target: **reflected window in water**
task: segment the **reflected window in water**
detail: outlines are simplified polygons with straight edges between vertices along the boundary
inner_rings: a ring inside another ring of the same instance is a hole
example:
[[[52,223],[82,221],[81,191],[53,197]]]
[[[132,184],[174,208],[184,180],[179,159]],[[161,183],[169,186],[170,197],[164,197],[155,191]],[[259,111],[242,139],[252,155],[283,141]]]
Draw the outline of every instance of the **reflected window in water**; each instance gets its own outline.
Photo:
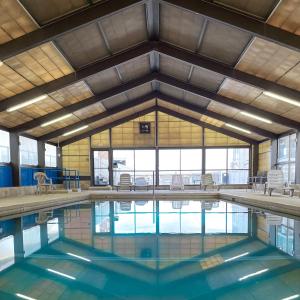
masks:
[[[0,239],[0,271],[4,270],[5,269],[14,264],[15,260],[14,255],[14,237],[11,235]]]

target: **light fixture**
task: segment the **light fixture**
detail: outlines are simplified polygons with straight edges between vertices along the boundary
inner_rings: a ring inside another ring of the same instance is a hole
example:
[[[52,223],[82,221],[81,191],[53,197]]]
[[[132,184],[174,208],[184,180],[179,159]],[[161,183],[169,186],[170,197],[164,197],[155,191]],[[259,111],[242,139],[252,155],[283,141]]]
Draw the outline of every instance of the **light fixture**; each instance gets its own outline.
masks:
[[[20,298],[22,299],[31,300],[36,300],[36,299],[22,294],[18,293],[15,294],[15,295]]]
[[[251,133],[250,131],[239,127],[228,123],[225,123],[226,126],[237,130],[248,134],[252,134]]]
[[[290,300],[299,298],[300,296],[299,294],[297,294],[284,298],[280,299],[282,300]]]
[[[72,276],[66,274],[52,269],[46,268],[48,269],[46,270],[50,272],[58,275],[72,280],[76,280],[76,278]]]
[[[82,130],[88,128],[88,125],[86,125],[81,127],[80,127],[71,131],[64,133],[63,136],[67,136]]]
[[[288,98],[289,97],[282,96],[278,94],[271,92],[267,91],[263,91],[263,94],[270,97],[277,99],[277,100],[285,102],[296,106],[300,107],[300,102],[296,100]]]
[[[253,277],[259,275],[268,271],[270,269],[264,269],[259,271],[258,271],[244,276],[238,279],[240,281],[242,281],[251,277]]]
[[[272,124],[272,121],[264,118],[244,111],[241,111],[240,113],[245,116],[261,121],[265,123]]]
[[[229,262],[235,260],[244,256],[246,256],[250,253],[248,252],[244,252],[246,253],[243,253],[239,255],[229,258],[223,261],[225,262]]]
[[[0,68],[4,63],[4,62],[0,60]]]
[[[72,114],[66,114],[66,115],[59,117],[50,121],[46,122],[41,125],[41,127],[45,127],[55,123],[63,120],[68,118],[72,116]]]
[[[67,255],[77,258],[81,260],[88,261],[86,262],[91,262],[91,260],[87,258],[77,255],[73,253],[68,252]]]
[[[13,106],[7,109],[7,112],[12,112],[27,106],[35,103],[45,99],[49,96],[45,94],[24,102],[20,104]]]

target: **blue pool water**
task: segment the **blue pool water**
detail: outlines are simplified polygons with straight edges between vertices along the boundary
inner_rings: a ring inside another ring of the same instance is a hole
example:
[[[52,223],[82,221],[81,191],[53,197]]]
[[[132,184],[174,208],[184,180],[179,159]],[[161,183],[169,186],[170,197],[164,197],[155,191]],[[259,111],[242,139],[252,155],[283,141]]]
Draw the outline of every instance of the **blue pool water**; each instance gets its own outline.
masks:
[[[228,202],[214,200],[200,201],[193,200],[175,201],[102,201],[88,202],[17,217],[0,220],[0,299],[153,299],[244,299],[258,299],[287,300],[300,298],[300,219],[282,215],[274,214]]]

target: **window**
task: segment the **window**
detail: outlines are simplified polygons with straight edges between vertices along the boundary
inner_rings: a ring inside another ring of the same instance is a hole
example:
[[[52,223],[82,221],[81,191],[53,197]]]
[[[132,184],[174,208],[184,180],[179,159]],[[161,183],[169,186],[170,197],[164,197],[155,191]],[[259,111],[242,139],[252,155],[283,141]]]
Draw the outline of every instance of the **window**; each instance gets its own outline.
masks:
[[[108,201],[104,201],[102,202],[96,202],[95,205],[95,232],[98,233],[105,233],[110,232],[110,202]]]
[[[23,230],[23,235],[24,253],[24,257],[26,257],[33,253],[37,251],[41,248],[41,243],[40,228],[39,224],[28,229]]]
[[[294,255],[294,220],[283,217],[282,220],[282,224],[278,226],[276,226],[276,247],[290,255]]]
[[[45,166],[48,167],[57,167],[57,150],[56,146],[52,145],[46,143],[45,146]]]
[[[155,171],[155,150],[113,150],[113,167],[114,183],[116,186],[119,182],[120,174],[125,173],[129,173],[132,178],[132,183],[141,184],[141,186],[143,182],[152,185],[153,181],[153,171]]]
[[[159,152],[159,183],[162,185],[168,185],[171,183],[173,174],[182,174],[183,176],[184,184],[199,184],[202,171],[202,149],[160,149]]]
[[[291,183],[295,182],[295,169],[296,147],[296,134],[292,134],[278,139],[278,160],[277,158],[278,169],[282,170],[284,175],[285,181]]]
[[[33,139],[28,138],[21,136],[20,137],[20,164],[27,165],[38,165],[38,160],[37,145],[37,141]]]
[[[48,239],[48,243],[51,243],[59,238],[59,223],[58,218],[56,218],[49,220],[47,223],[47,229]]]
[[[94,184],[97,185],[108,185],[109,183],[109,152],[105,150],[101,151],[95,151],[93,152],[94,158]]]
[[[9,163],[10,161],[10,142],[9,133],[5,131],[1,130],[0,131],[0,163]]]
[[[15,260],[14,255],[14,239],[13,235],[11,235],[0,239],[0,250],[1,248],[0,255],[0,271],[4,270],[5,269],[14,264]]]
[[[249,174],[249,148],[221,148],[219,149],[206,149],[206,173],[212,173],[215,182],[219,184],[246,184]]]

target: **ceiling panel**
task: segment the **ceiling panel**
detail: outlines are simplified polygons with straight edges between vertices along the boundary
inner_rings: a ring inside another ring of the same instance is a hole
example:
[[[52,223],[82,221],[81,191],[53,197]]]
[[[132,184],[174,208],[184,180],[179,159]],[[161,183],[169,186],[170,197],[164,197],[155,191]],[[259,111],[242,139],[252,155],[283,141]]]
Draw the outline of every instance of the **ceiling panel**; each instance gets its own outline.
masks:
[[[89,77],[85,80],[90,87],[93,91],[93,92],[97,94],[121,84],[121,82],[119,78],[115,69],[116,68],[112,68],[101,72]]]
[[[268,23],[273,26],[278,27],[279,27],[284,30],[300,35],[300,1],[298,0],[283,0],[285,1],[280,1],[279,5],[275,9],[267,23]]]
[[[74,84],[73,84],[49,94],[49,96],[59,103],[63,106],[67,106],[78,102],[82,100],[90,97],[94,95],[93,94],[90,89],[86,84],[85,82],[81,81]]]
[[[118,95],[105,100],[102,103],[106,109],[110,109],[121,104],[128,102],[128,99],[124,93]]]
[[[253,16],[258,18],[265,19],[268,17],[272,10],[276,5],[278,2],[278,0],[262,0],[264,1],[258,0],[214,0],[213,2],[217,4],[223,5],[227,7]]]
[[[164,3],[161,5],[160,14],[160,38],[163,40],[179,46],[192,51],[196,51],[198,44],[199,37],[200,37],[204,21],[203,17],[199,15],[179,8],[174,6],[168,5]]]
[[[52,20],[74,11],[78,9],[88,5],[88,2],[85,0],[42,0],[43,2],[41,6],[41,0],[20,0],[20,1],[37,22],[42,25]]]
[[[88,106],[75,112],[74,111],[74,115],[83,120],[87,118],[91,117],[98,114],[102,113],[105,109],[101,103],[99,101],[98,103]]]
[[[149,55],[145,55],[132,60],[118,66],[118,69],[120,73],[122,80],[125,82],[141,77],[149,73],[150,73],[150,68]]]
[[[0,44],[2,44],[26,34],[37,29],[38,26],[23,8],[17,0],[2,0],[0,3]]]
[[[199,119],[203,122],[207,123],[211,125],[213,125],[217,127],[222,127],[224,124],[224,122],[220,121],[210,117],[204,115]]]
[[[100,33],[97,23],[92,23],[88,25],[67,33],[62,35],[56,39],[56,41],[59,47],[64,53],[74,68],[78,68],[88,64],[105,57],[109,55],[109,53],[106,47],[103,39]]]
[[[173,86],[162,83],[160,83],[160,88],[159,88],[162,93],[173,97],[179,99],[183,99],[184,95],[184,91],[180,89],[173,87]]]
[[[152,92],[152,88],[151,83],[148,83],[141,85],[133,89],[127,91],[126,93],[130,100],[136,99]]]
[[[32,83],[33,85],[38,86],[43,84],[54,80],[69,74],[73,72],[73,69],[68,63],[57,49],[52,42],[49,42],[19,54],[4,61],[5,64],[7,65],[19,74],[25,79]]]
[[[222,23],[212,21],[208,21],[207,27],[205,32],[199,52],[204,55],[211,58],[230,65],[235,65],[247,45],[250,41],[252,37],[251,35],[243,31],[237,29],[231,26],[228,26]]]
[[[169,56],[164,55],[160,55],[159,58],[159,66],[160,72],[169,76],[173,77],[182,81],[187,81],[191,67],[191,65],[183,62],[179,60],[173,58]]]
[[[0,113],[0,125],[3,126],[10,128],[32,120],[32,118],[23,113],[22,113],[18,111],[10,112],[3,111],[1,112]]]
[[[300,52],[299,52],[283,47],[271,42],[257,38],[256,37],[243,55],[236,67],[236,69],[243,71],[268,80],[280,82],[282,84],[293,87],[297,87],[300,91],[300,79],[298,75],[299,74]]]
[[[104,33],[107,39],[109,46],[113,52],[117,52],[135,45],[143,41],[147,40],[147,32],[145,10],[144,5],[136,5],[119,13],[112,15],[101,20],[100,23]]]
[[[184,101],[194,105],[196,105],[200,107],[207,107],[208,103],[209,105],[210,100],[206,98],[202,97],[199,96],[188,92],[185,92],[184,99]]]
[[[225,77],[217,73],[215,73],[206,69],[195,67],[194,67],[190,81],[190,83],[194,85],[205,89],[211,91],[216,92],[223,81]]]

